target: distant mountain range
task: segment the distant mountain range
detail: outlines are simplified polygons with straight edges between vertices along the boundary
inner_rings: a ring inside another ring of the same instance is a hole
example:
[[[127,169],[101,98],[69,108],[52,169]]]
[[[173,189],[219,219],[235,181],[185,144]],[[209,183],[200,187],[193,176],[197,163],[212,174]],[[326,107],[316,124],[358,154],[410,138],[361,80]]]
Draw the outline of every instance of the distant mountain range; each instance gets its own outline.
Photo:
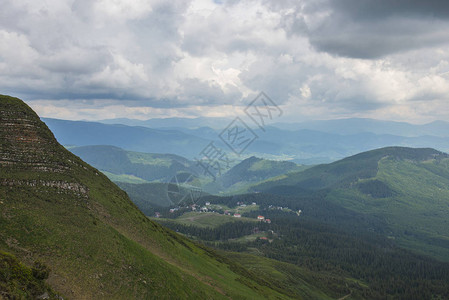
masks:
[[[133,151],[152,153],[167,153],[176,154],[188,157],[194,157],[207,145],[209,141],[200,137],[191,135],[178,131],[153,129],[144,127],[119,125],[110,125],[94,122],[70,121],[44,118],[43,120],[52,131],[60,143],[64,145],[74,145],[78,146],[97,145],[111,145]]]
[[[293,131],[303,130],[304,129],[344,135],[350,135],[369,132],[380,135],[386,134],[407,137],[430,136],[449,137],[449,122],[443,121],[436,121],[425,124],[414,124],[403,122],[388,121],[365,118],[347,118],[345,119],[321,120],[287,123],[280,122],[272,123],[271,125],[278,128]],[[99,122],[107,124],[120,124],[132,126],[143,126],[153,128],[176,128],[195,129],[203,127],[209,127],[219,131],[226,127],[233,119],[223,118],[212,118],[200,117],[198,118],[157,118],[145,120],[125,119],[127,118],[100,120]]]
[[[168,153],[183,156],[191,160],[200,157],[200,152],[212,141],[219,147],[227,152],[231,158],[237,162],[252,156],[278,160],[292,160],[298,163],[305,164],[327,163],[368,150],[390,146],[417,147],[430,147],[443,151],[449,151],[449,123],[443,122],[436,122],[425,125],[414,125],[406,123],[389,122],[366,119],[353,119],[326,121],[321,121],[293,124],[278,124],[274,126],[267,126],[264,132],[260,129],[253,129],[258,138],[244,151],[241,156],[235,155],[219,137],[219,133],[223,130],[209,127],[196,127],[192,125],[204,125],[203,119],[188,119],[192,126],[178,127],[187,120],[174,118],[170,119],[157,119],[147,123],[155,126],[172,124],[169,129],[151,128],[140,126],[114,125],[95,122],[69,121],[43,118],[43,120],[55,134],[56,138],[64,145],[82,146],[93,145],[110,145],[133,151],[152,153]]]
[[[429,123],[420,125],[403,122],[386,121],[364,118],[347,118],[349,119],[322,120],[294,123],[276,123],[272,125],[281,129],[295,130],[306,129],[345,135],[350,135],[368,132],[380,135],[387,134],[408,137],[430,136],[449,137],[449,122],[441,121],[436,121]]]

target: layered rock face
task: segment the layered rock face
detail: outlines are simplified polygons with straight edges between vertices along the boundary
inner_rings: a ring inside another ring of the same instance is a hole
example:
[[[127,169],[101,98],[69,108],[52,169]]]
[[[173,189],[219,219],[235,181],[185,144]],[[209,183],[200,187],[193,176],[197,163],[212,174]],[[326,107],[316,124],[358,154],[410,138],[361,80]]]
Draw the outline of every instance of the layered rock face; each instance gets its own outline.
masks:
[[[69,177],[73,170],[77,168],[85,168],[80,161],[75,161],[66,156],[67,151],[60,146],[51,132],[35,113],[24,103],[19,99],[7,96],[0,96],[0,185],[7,186],[39,186],[55,188],[59,190],[71,191],[78,194],[87,195],[87,188],[76,182],[71,182],[70,178],[60,181],[46,180],[46,174],[58,173]]]

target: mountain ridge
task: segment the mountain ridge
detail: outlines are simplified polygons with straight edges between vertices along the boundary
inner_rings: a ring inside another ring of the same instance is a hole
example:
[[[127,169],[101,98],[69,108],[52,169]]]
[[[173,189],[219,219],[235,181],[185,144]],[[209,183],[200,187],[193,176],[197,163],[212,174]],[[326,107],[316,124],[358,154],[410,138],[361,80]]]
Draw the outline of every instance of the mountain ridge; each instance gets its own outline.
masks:
[[[254,192],[264,192],[274,194],[290,195],[305,194],[315,191],[323,191],[326,200],[356,212],[366,213],[375,216],[386,219],[391,233],[390,237],[406,248],[420,253],[429,255],[444,261],[449,261],[449,231],[447,225],[449,214],[449,154],[430,148],[419,149],[400,147],[388,147],[362,153],[328,164],[324,164],[312,167],[301,172],[291,173],[285,176],[273,179],[254,186],[250,190]]]

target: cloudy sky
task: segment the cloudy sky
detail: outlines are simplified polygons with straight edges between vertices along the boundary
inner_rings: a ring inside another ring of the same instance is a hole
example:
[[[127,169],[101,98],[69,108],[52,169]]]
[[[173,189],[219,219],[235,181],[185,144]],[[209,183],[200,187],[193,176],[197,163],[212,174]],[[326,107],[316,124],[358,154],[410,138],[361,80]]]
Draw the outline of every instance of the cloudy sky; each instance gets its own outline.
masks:
[[[363,117],[419,123],[437,120],[449,120],[449,2],[445,0],[303,0],[214,0],[173,1],[159,0],[0,0],[0,93],[17,96],[25,100],[42,116],[69,119],[86,119],[91,120],[121,117],[145,119],[156,117],[235,116],[262,90],[284,110],[284,121],[354,117]]]

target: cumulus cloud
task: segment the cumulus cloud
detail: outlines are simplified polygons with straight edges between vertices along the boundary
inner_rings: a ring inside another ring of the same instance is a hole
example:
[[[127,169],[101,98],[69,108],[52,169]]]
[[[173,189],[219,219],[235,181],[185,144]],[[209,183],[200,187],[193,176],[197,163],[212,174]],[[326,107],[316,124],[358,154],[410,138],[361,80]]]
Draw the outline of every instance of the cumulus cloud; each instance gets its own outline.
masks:
[[[447,117],[444,113],[449,96],[449,53],[447,46],[449,39],[449,5],[446,1],[388,0],[301,0],[261,0],[223,1],[201,0],[179,1],[145,0],[128,1],[122,0],[0,0],[0,92],[22,97],[46,116],[74,118],[103,119],[107,116],[147,117],[215,115],[231,116],[242,109],[259,91],[264,91],[286,111],[285,118],[329,118],[347,116],[365,116],[406,120],[428,120]]]

